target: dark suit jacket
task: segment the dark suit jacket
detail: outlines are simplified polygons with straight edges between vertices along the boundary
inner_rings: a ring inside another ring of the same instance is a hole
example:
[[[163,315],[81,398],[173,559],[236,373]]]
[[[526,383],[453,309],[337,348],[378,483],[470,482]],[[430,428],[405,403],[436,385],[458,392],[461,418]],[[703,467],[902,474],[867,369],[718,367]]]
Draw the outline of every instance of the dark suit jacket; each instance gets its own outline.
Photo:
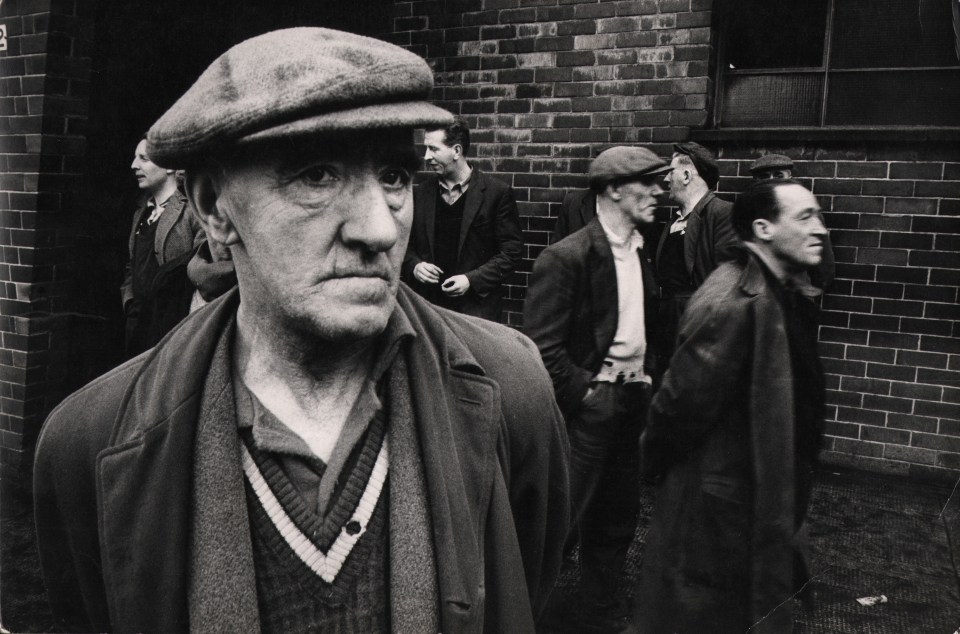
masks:
[[[684,252],[685,265],[694,287],[699,287],[708,276],[721,262],[733,259],[734,249],[740,242],[736,234],[731,221],[732,204],[717,197],[711,191],[699,201],[688,217],[685,233]],[[661,234],[656,254],[657,270],[660,271],[660,257],[672,220],[669,220]]]
[[[499,317],[501,308],[501,285],[519,263],[523,243],[518,213],[511,186],[474,167],[465,196],[464,214],[459,236],[457,263],[455,271],[444,271],[445,277],[464,273],[470,282],[470,288],[458,304],[459,312],[496,321]],[[404,279],[413,289],[422,295],[429,296],[427,286],[417,281],[413,275],[413,268],[421,262],[435,263],[434,239],[436,206],[439,189],[439,177],[433,176],[417,187],[414,196],[414,216],[411,234],[402,270]]]
[[[609,243],[598,220],[594,219],[583,229],[544,250],[535,262],[525,302],[524,331],[537,344],[546,367],[552,378],[558,402],[567,416],[576,411],[586,392],[591,380],[600,368],[616,332],[618,320],[618,294],[615,264]],[[648,345],[647,372],[655,370],[656,364],[650,343],[655,329],[658,288],[649,255],[645,248],[640,254],[645,296],[645,319]]]
[[[564,197],[556,224],[550,240],[551,244],[558,242],[565,237],[577,231],[587,225],[596,215],[596,195],[589,189],[568,192]]]

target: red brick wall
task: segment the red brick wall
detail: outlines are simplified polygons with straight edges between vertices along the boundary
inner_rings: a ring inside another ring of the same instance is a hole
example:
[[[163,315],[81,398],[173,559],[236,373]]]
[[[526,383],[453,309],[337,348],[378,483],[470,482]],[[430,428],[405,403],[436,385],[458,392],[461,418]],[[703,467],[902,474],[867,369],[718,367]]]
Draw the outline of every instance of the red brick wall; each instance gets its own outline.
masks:
[[[671,142],[685,140],[707,123],[713,86],[710,0],[635,0],[615,1],[521,0],[395,1],[394,41],[426,57],[437,72],[436,103],[465,118],[475,131],[474,161],[514,185],[525,231],[524,262],[510,284],[507,322],[522,328],[521,313],[527,274],[545,245],[565,190],[584,186],[589,159],[610,144],[643,144],[668,157]],[[825,457],[834,463],[921,477],[956,478],[960,473],[960,347],[957,300],[960,283],[960,152],[932,142],[872,143],[830,140],[817,144],[702,142],[720,151],[724,176],[720,190],[731,194],[746,182],[748,161],[765,151],[779,151],[797,158],[797,172],[818,194],[834,236],[839,278],[825,299],[821,346],[829,381],[829,407]]]
[[[78,129],[85,117],[88,67],[81,59],[86,43],[74,1],[6,0],[0,7],[0,21],[8,28],[8,50],[0,53],[0,149],[0,328],[0,459],[4,486],[22,484],[28,480],[33,444],[46,413],[63,396],[62,381],[67,372],[68,338],[66,331],[70,301],[67,248],[70,233],[67,218],[71,191],[76,189],[84,143]]]

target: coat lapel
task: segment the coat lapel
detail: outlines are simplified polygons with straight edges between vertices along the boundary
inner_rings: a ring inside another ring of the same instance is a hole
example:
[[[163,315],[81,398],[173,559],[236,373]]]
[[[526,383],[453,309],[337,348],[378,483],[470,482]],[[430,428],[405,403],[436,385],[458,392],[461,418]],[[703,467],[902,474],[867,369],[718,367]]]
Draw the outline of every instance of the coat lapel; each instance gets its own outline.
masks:
[[[419,230],[423,232],[429,252],[419,256],[425,260],[431,262],[435,259],[434,252],[436,200],[438,195],[439,187],[437,178],[429,178],[418,187],[415,206],[418,219]]]
[[[486,376],[464,344],[442,325],[420,319],[400,291],[399,299],[420,335],[409,348],[408,358],[411,381],[410,386],[417,429],[422,449],[438,571],[442,631],[458,632],[475,630],[483,616],[483,563],[478,535],[485,524],[497,459],[495,455],[500,419],[500,394],[498,385]]]
[[[460,229],[457,252],[457,257],[459,261],[461,251],[470,228],[479,212],[484,196],[485,187],[478,168],[474,168],[469,183],[469,187],[466,193],[464,211]]]
[[[224,312],[236,310],[236,292],[229,293],[205,319],[192,319],[171,334],[170,345],[151,350],[123,400],[109,447],[97,457],[97,487],[103,575],[112,623],[116,631],[181,631],[188,628],[187,575],[192,460],[195,429],[206,369],[217,338],[213,333],[221,325]],[[170,382],[169,368],[178,368],[179,381]]]
[[[175,192],[171,197],[167,207],[157,221],[158,222],[155,243],[155,250],[158,260],[161,264],[165,262],[165,249],[168,238],[173,228],[179,220],[186,208],[186,198],[182,196],[179,192]]]
[[[586,227],[591,245],[587,270],[589,271],[592,300],[591,307],[593,315],[595,346],[600,354],[604,355],[613,339],[617,326],[619,301],[617,287],[616,271],[612,251],[598,219],[594,219]]]
[[[696,256],[696,251],[702,227],[702,220],[701,215],[704,208],[707,204],[714,196],[712,192],[705,195],[697,204],[689,216],[686,227],[686,238],[684,244],[684,259],[686,268],[688,275],[692,275]]]

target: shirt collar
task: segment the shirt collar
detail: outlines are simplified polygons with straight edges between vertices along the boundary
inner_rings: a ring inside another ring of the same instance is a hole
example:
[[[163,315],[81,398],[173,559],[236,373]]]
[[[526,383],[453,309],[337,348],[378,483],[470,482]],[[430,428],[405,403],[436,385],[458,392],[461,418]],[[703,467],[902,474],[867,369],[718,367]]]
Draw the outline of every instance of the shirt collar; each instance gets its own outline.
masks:
[[[620,238],[607,227],[599,214],[597,218],[612,248],[635,250],[642,248],[644,243],[642,236],[636,228],[632,229],[629,235],[624,239]]]
[[[439,179],[439,186],[446,191],[454,191],[456,190],[465,191],[472,176],[473,171],[472,167],[470,167],[465,177],[461,181],[455,182],[449,182],[442,178]]]

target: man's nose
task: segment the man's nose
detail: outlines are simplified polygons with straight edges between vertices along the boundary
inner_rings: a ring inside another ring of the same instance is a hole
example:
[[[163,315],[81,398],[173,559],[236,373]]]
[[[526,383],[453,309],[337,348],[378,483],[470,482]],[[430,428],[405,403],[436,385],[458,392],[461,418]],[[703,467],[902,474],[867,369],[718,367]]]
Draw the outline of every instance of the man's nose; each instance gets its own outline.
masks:
[[[370,177],[354,191],[354,200],[349,203],[346,212],[348,216],[343,225],[341,233],[344,242],[354,246],[361,246],[368,251],[379,252],[391,249],[399,238],[398,218],[396,217],[408,195],[407,190],[400,194],[386,190],[376,177]]]
[[[653,196],[657,196],[661,195],[665,193],[665,190],[662,188],[660,184],[654,183],[654,188],[653,186],[652,194]]]
[[[811,233],[818,236],[827,236],[828,231],[824,224],[821,216],[818,213],[813,220],[813,227]]]

